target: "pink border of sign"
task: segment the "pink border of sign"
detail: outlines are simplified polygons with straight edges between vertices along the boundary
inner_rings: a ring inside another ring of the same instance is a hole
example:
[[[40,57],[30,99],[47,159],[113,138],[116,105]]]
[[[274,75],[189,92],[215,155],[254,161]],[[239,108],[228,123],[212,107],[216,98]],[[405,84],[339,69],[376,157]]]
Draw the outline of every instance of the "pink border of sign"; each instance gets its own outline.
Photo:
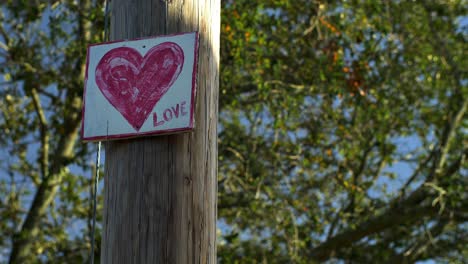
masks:
[[[190,123],[188,127],[184,127],[180,128],[164,130],[143,132],[141,133],[131,133],[115,135],[106,136],[84,137],[84,124],[85,108],[86,104],[83,96],[82,114],[81,127],[81,137],[83,141],[88,142],[106,140],[128,139],[135,138],[140,136],[161,135],[184,132],[187,132],[193,130],[195,126],[194,119],[194,114],[196,107],[196,103],[195,99],[197,88],[198,55],[197,57],[199,46],[199,34],[196,30],[195,32],[188,32],[172,34],[168,35],[154,36],[138,38],[130,40],[118,40],[100,43],[90,44],[87,47],[86,68],[85,72],[84,87],[84,95],[86,94],[86,89],[88,80],[88,76],[89,56],[90,47],[115,43],[135,41],[154,38],[159,37],[168,37],[195,33],[194,62],[192,76],[192,87],[191,100],[190,119]]]

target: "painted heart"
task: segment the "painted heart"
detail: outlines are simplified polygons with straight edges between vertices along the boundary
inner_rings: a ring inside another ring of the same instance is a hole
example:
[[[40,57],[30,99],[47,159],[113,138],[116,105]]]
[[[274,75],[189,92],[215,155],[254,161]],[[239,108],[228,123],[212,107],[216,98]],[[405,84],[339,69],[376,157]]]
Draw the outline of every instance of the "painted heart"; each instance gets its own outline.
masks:
[[[138,51],[132,48],[126,47],[121,47],[113,49],[106,53],[99,62],[96,68],[95,75],[96,83],[103,94],[107,99],[123,116],[135,130],[139,131],[157,103],[170,88],[178,77],[183,67],[184,61],[184,54],[182,48],[174,42],[164,42],[152,48],[142,57]]]

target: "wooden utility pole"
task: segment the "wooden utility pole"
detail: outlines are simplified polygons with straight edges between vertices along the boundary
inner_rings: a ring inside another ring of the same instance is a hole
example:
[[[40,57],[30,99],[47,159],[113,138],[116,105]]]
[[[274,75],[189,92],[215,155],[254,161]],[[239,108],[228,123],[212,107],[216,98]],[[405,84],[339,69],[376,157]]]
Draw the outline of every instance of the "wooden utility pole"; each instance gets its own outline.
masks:
[[[197,95],[195,116],[196,128],[191,133],[109,142],[106,151],[105,199],[101,259],[101,263],[216,263],[216,253],[217,139],[219,64],[220,0],[112,0],[110,39],[115,40],[196,31],[200,32]]]

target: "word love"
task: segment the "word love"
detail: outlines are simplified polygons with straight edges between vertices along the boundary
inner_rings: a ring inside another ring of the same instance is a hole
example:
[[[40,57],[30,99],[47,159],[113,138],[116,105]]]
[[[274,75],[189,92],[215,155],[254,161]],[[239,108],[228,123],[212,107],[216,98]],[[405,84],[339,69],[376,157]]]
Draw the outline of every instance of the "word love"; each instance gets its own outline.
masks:
[[[188,113],[186,107],[186,101],[181,101],[183,102],[179,103],[174,106],[165,109],[162,114],[163,120],[158,121],[158,117],[157,113],[153,113],[153,126],[156,127],[163,125],[165,122],[169,122],[175,118],[176,119],[180,117],[178,116],[186,116]]]

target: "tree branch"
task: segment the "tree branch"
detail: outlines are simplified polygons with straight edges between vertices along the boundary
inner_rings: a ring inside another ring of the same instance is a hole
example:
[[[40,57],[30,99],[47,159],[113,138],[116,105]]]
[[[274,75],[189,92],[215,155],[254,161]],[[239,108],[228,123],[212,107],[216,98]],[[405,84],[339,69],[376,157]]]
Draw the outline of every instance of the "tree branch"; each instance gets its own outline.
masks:
[[[40,127],[41,149],[41,162],[40,160],[42,179],[48,178],[48,173],[49,161],[48,159],[49,155],[49,142],[48,123],[41,104],[39,95],[36,88],[32,88],[31,93],[32,101],[39,121]]]
[[[413,208],[404,206],[406,207],[398,207],[390,209],[388,211],[361,224],[355,229],[349,229],[329,239],[317,247],[312,249],[309,254],[310,257],[318,261],[324,261],[335,255],[338,249],[349,246],[354,242],[359,240],[371,234],[377,233],[396,225],[413,222],[420,219],[422,217],[430,215],[436,215],[438,212],[437,208],[429,206]]]
[[[33,238],[38,236],[39,232],[39,226],[41,219],[45,214],[48,207],[55,196],[62,178],[66,172],[65,168],[69,161],[78,135],[79,121],[68,134],[61,136],[60,143],[54,164],[51,168],[48,177],[43,180],[38,189],[35,195],[32,203],[21,229],[13,238],[13,244],[11,253],[9,263],[21,263],[30,256],[32,246]]]
[[[74,149],[78,136],[80,122],[81,118],[80,111],[82,101],[81,96],[78,94],[82,87],[78,87],[82,83],[73,81],[70,88],[68,87],[69,96],[66,96],[64,117],[62,125],[64,132],[58,136],[58,141],[56,149],[52,152],[55,154],[51,157],[47,175],[40,184],[35,194],[31,205],[20,231],[13,236],[13,240],[9,263],[23,263],[31,257],[34,239],[39,235],[40,231],[39,227],[42,219],[46,215],[46,211],[56,195],[60,183],[63,177],[67,172],[67,165],[72,161],[74,153]],[[78,56],[76,68],[74,67],[75,74],[70,75],[78,78],[84,76],[83,72],[85,68],[80,66],[82,60]],[[84,43],[89,37],[89,33],[84,31],[79,31],[76,37]],[[78,20],[78,24],[83,24],[86,18],[82,13]],[[41,113],[38,114],[41,122]],[[89,0],[82,1],[89,3]]]
[[[408,224],[417,221],[426,216],[433,216],[441,213],[437,207],[429,205],[421,206],[424,200],[433,198],[430,190],[423,184],[404,200],[399,197],[389,204],[392,206],[383,213],[368,220],[360,224],[354,229],[348,229],[328,239],[320,245],[312,249],[308,256],[319,261],[323,261],[328,259],[334,255],[341,248],[348,246],[357,241],[372,234],[376,234],[389,228],[403,224]],[[447,177],[456,172],[461,165],[462,156],[446,170],[443,176]]]
[[[8,44],[10,43],[10,40],[8,35],[5,30],[3,25],[0,25],[0,35],[2,36],[5,43],[0,42],[0,47],[7,51],[9,50]],[[4,18],[3,17],[3,14],[1,9],[0,11],[0,19]]]
[[[400,190],[399,192],[401,197],[404,197],[407,189],[411,183],[415,180],[420,173],[429,163],[433,157],[434,155],[434,151],[432,151],[424,161],[418,165],[418,166]]]
[[[435,244],[434,238],[440,235],[444,230],[448,223],[448,221],[442,221],[430,229],[425,232],[429,237],[424,236],[418,241],[406,249],[403,253],[396,256],[396,259],[390,259],[389,263],[411,263],[416,261],[430,246]]]
[[[343,248],[337,252],[336,258],[347,259],[351,258],[358,263],[373,263],[375,259],[379,259],[379,263],[386,263],[390,264],[397,263],[412,263],[430,256],[434,256],[432,253],[433,250],[443,248],[448,252],[454,248],[446,247],[448,244],[444,240],[439,239],[441,234],[446,231],[449,224],[451,224],[453,219],[450,217],[441,217],[439,222],[428,230],[424,230],[420,235],[419,239],[409,246],[402,252],[397,251],[392,244],[395,238],[385,239],[373,245],[353,245],[352,251],[350,248]],[[402,237],[397,235],[399,241],[411,241],[413,234],[408,232],[406,235]],[[356,255],[350,256],[351,252],[360,252]],[[395,235],[395,231],[388,231],[393,235]],[[436,254],[435,256],[440,256],[440,254]]]

